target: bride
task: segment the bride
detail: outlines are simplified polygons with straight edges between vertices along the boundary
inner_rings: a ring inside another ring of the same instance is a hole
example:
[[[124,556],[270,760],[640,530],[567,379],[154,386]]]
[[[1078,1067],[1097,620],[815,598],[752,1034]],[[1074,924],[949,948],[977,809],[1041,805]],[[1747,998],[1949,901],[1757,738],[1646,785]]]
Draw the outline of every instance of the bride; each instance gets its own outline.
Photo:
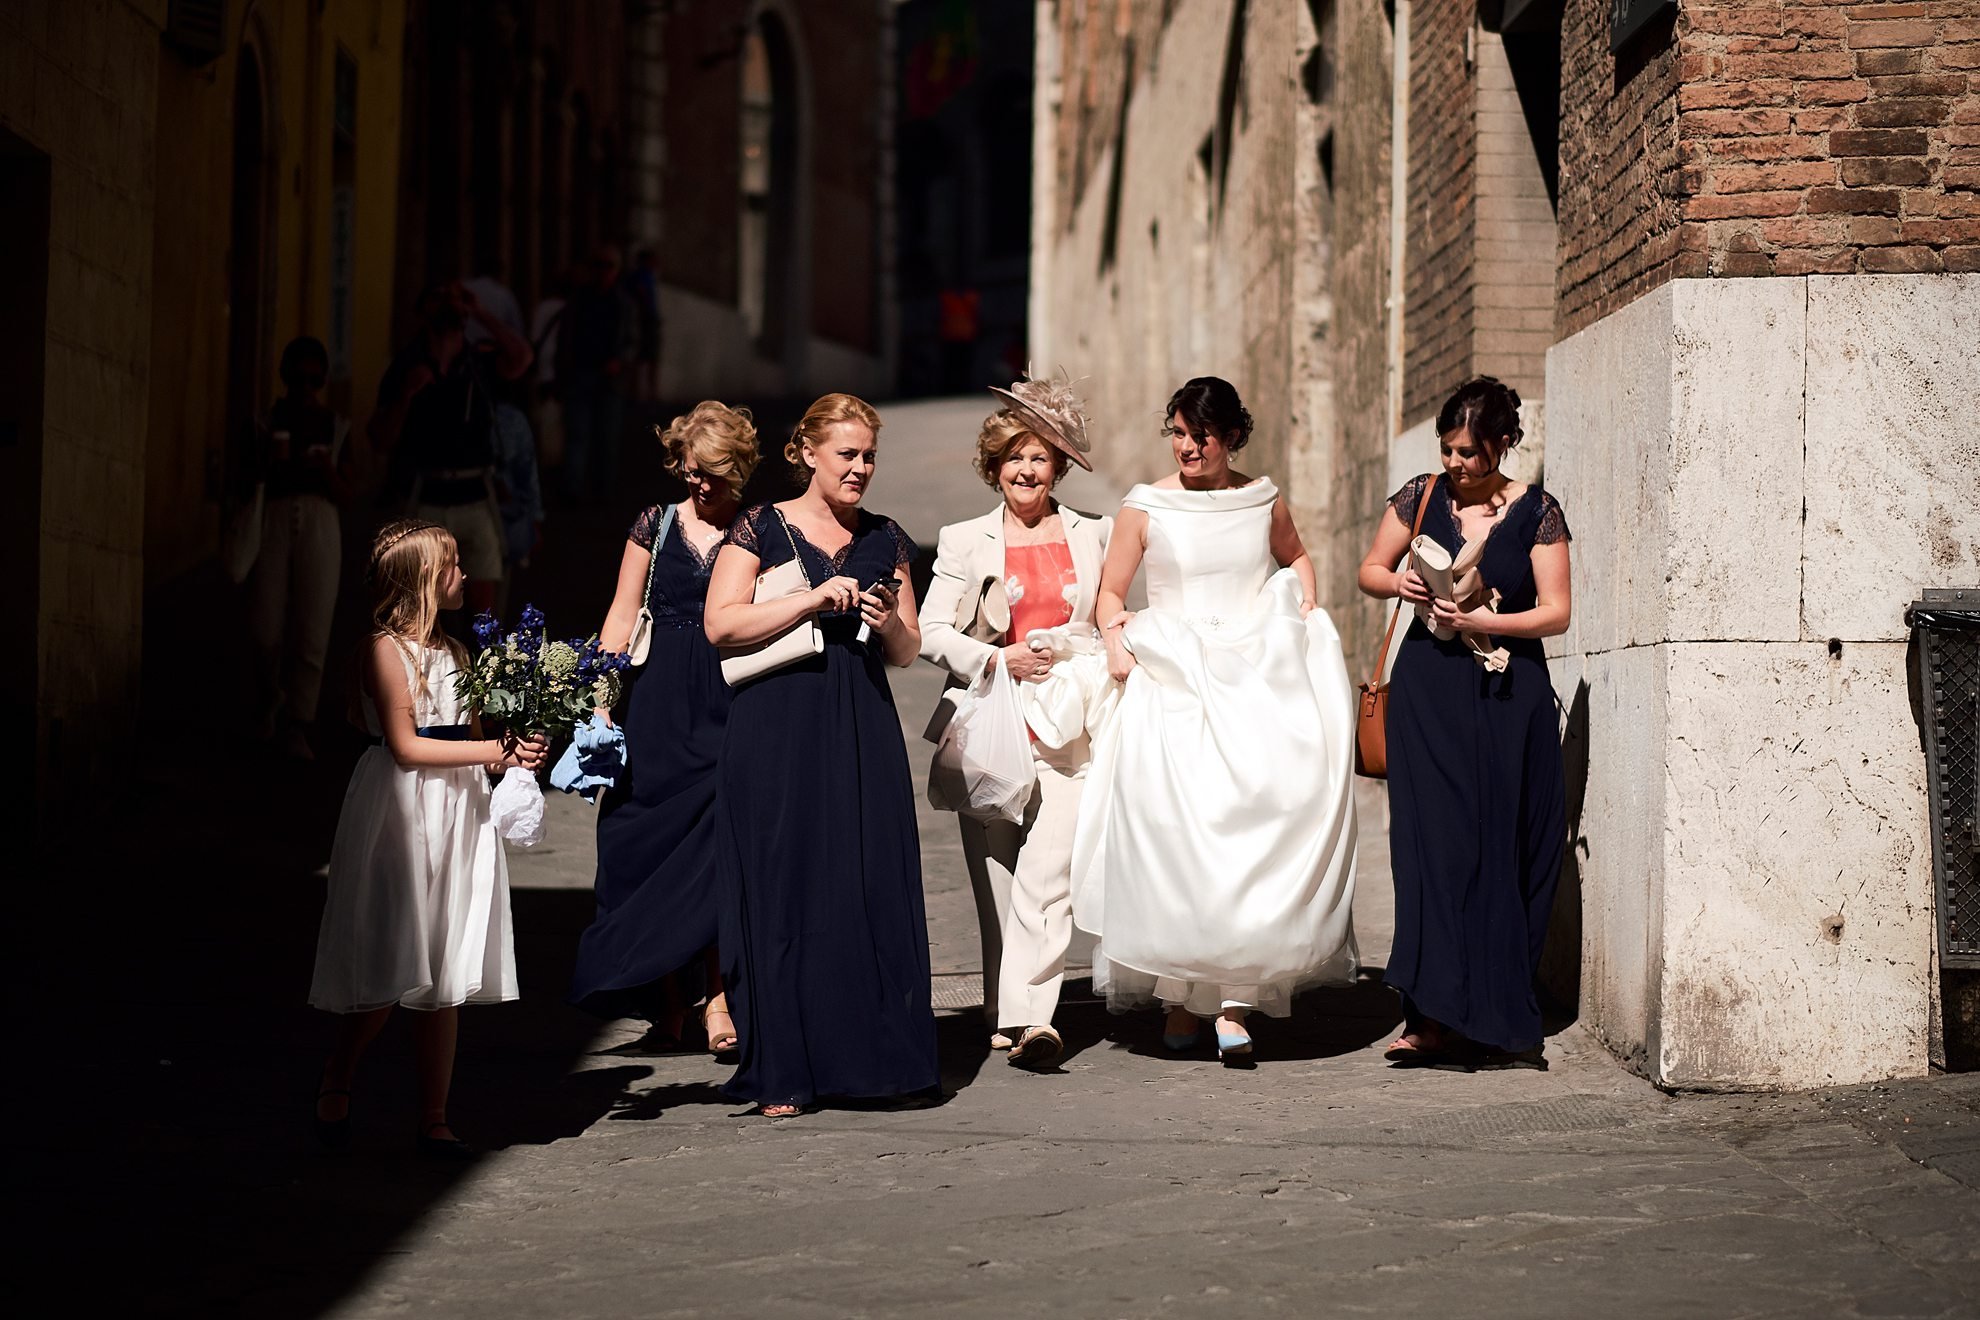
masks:
[[[1129,491],[1105,560],[1097,595],[1110,675],[1125,685],[1096,742],[1076,835],[1073,877],[1075,921],[1100,939],[1093,980],[1115,1011],[1159,1000],[1167,1009],[1164,1044],[1178,1052],[1196,1045],[1202,1018],[1214,1017],[1220,1058],[1239,1063],[1252,1052],[1247,1013],[1287,1016],[1295,992],[1309,984],[1352,979],[1359,963],[1350,921],[1357,841],[1352,798],[1353,697],[1337,632],[1316,602],[1314,569],[1275,484],[1233,471],[1230,458],[1248,441],[1253,422],[1229,382],[1202,376],[1177,389],[1165,413],[1178,473]],[[1149,607],[1134,615],[1123,611],[1125,592],[1145,562]]]

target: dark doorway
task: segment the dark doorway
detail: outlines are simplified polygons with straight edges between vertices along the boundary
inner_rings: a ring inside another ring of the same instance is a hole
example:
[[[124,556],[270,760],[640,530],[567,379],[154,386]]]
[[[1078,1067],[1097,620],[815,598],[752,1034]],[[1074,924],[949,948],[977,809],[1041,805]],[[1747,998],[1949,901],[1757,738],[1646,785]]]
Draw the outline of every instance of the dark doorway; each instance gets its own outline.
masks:
[[[37,726],[39,601],[44,393],[51,182],[49,157],[14,135],[0,128],[0,196],[7,199],[0,216],[0,306],[9,310],[0,320],[0,489],[4,489],[6,516],[0,523],[0,545],[7,571],[0,574],[0,618],[31,622],[28,640],[0,648],[0,719],[14,732],[32,731],[23,791],[7,793],[13,837],[24,840],[34,818],[45,753]]]
[[[226,414],[226,491],[208,493],[224,495],[230,506],[244,494],[252,430],[265,386],[263,299],[267,212],[265,119],[261,68],[253,46],[244,46],[239,59],[234,96],[234,134],[228,275],[229,303]]]

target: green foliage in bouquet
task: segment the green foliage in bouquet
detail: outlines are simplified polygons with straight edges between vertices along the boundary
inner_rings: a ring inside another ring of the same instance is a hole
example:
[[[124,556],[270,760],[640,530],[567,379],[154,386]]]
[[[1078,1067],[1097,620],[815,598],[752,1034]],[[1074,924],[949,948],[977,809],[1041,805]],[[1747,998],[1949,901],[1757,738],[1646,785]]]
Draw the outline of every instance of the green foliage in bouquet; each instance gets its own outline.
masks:
[[[614,705],[620,697],[628,657],[601,649],[597,639],[548,640],[544,615],[532,605],[526,605],[516,628],[506,632],[490,613],[474,619],[475,656],[456,678],[456,694],[469,710],[520,734],[566,735],[589,719],[594,708]]]

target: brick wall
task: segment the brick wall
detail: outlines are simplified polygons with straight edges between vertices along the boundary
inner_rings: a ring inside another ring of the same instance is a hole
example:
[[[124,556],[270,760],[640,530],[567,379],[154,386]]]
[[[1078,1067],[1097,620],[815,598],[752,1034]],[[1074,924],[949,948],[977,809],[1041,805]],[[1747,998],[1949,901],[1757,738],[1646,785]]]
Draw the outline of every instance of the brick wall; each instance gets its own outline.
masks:
[[[1980,270],[1980,0],[1923,0],[1903,4],[1765,0],[1683,7],[1672,32],[1648,34],[1617,57],[1609,54],[1607,0],[1569,0],[1564,22],[1558,334],[1571,334],[1671,278]]]
[[[1980,270],[1980,0],[1815,5],[1774,1],[1719,8],[1684,8],[1680,21],[1681,73],[1679,133],[1688,191],[1684,219],[1701,227],[1712,274],[1735,276]]]
[[[1409,207],[1406,232],[1404,426],[1434,411],[1453,383],[1469,373],[1471,355],[1476,151],[1474,83],[1466,61],[1466,34],[1473,21],[1473,6],[1452,2],[1413,6],[1409,79]]]
[[[1481,32],[1476,37],[1476,169],[1471,372],[1494,375],[1514,386],[1529,402],[1544,395],[1545,353],[1553,341],[1556,262],[1556,217],[1504,43],[1496,34]]]
[[[1670,279],[1707,274],[1703,251],[1689,246],[1681,222],[1683,194],[1677,138],[1679,60],[1676,45],[1652,30],[1641,34],[1620,60],[1609,52],[1610,0],[1568,0],[1561,23],[1562,65],[1557,331],[1562,337],[1614,311]]]

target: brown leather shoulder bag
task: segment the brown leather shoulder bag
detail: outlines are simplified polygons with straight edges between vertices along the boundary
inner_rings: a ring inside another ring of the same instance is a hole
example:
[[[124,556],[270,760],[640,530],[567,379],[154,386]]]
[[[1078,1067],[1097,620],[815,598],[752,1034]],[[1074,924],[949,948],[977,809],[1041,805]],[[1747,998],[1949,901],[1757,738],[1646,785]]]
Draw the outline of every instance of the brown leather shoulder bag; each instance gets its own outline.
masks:
[[[1387,752],[1386,731],[1389,685],[1383,678],[1387,655],[1398,620],[1407,604],[1399,599],[1391,616],[1369,680],[1361,686],[1358,701],[1356,731],[1356,770],[1358,774],[1375,779],[1385,779],[1387,775]],[[1436,473],[1427,474],[1410,533],[1411,544],[1416,539],[1436,484]]]

